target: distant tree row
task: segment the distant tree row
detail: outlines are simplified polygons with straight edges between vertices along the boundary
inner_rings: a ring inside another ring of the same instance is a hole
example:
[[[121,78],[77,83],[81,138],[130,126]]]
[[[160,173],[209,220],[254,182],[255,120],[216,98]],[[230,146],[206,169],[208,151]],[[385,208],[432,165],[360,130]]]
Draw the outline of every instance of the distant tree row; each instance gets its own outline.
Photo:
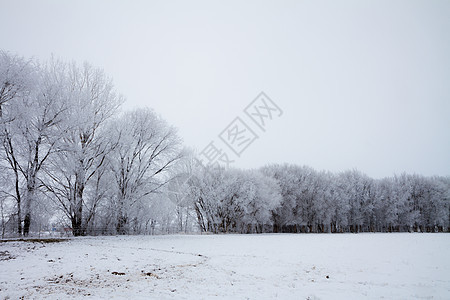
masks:
[[[407,174],[378,180],[373,179],[357,171],[349,171],[341,173],[318,172],[310,168],[293,165],[269,165],[258,170],[245,170],[203,166],[194,159],[192,153],[184,150],[175,129],[150,109],[120,110],[124,99],[116,91],[111,80],[102,71],[87,64],[66,63],[55,59],[42,63],[0,51],[0,223],[1,235],[26,235],[42,231],[65,230],[76,236],[91,234],[143,234],[185,232],[239,233],[272,232],[340,232],[449,231],[450,177],[428,177]]]
[[[275,164],[266,166],[259,170],[246,171],[234,169],[203,168],[188,181],[190,198],[200,229],[206,232],[236,232],[240,233],[263,232],[310,232],[314,233],[333,232],[397,232],[414,231],[427,232],[448,231],[450,218],[450,177],[428,177],[404,174],[379,180],[373,179],[356,170],[335,174],[328,172],[319,172],[309,167],[302,167],[294,165],[279,165]]]

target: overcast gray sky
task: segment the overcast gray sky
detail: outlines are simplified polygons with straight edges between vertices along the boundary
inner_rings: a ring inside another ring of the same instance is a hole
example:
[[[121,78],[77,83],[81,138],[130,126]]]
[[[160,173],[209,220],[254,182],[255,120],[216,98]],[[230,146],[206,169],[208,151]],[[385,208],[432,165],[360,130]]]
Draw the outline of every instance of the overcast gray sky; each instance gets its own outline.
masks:
[[[270,162],[285,162],[308,165],[320,170],[340,171],[356,168],[376,178],[405,172],[429,175],[450,175],[450,1],[110,1],[0,1],[0,48],[23,56],[47,59],[51,54],[67,60],[85,61],[102,68],[113,78],[117,88],[127,99],[125,108],[150,106],[177,127],[186,144],[200,151],[212,141],[236,160],[235,165],[244,168],[258,167]],[[217,137],[237,115],[250,126],[254,126],[242,111],[262,90],[284,111],[282,115],[268,123],[266,132],[255,130],[259,137],[237,159]]]

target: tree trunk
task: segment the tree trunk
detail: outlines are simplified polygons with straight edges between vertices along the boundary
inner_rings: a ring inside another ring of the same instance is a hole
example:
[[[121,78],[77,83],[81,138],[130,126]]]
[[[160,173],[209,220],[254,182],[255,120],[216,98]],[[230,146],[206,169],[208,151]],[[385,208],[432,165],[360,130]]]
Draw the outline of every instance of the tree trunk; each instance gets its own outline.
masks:
[[[15,174],[15,187],[17,206],[17,214],[18,218],[17,223],[18,235],[22,235],[22,221],[21,204],[20,185],[19,179],[19,175],[17,169],[14,170]]]
[[[29,181],[27,185],[27,196],[25,206],[25,216],[24,221],[23,234],[24,236],[28,236],[30,231],[31,219],[31,204],[34,199],[35,190],[34,185],[34,177],[30,175]]]
[[[84,184],[77,177],[77,183],[75,189],[75,198],[74,196],[75,208],[73,213],[72,224],[72,231],[74,236],[80,236],[85,235],[85,231],[83,228],[82,209],[83,211],[83,198]]]
[[[126,227],[127,223],[127,217],[121,214],[119,214],[116,227],[117,234],[124,235],[127,233]]]
[[[18,217],[17,221],[17,225],[18,235],[22,235],[22,228],[21,211],[21,206],[20,199],[18,199],[17,204],[18,208],[17,209],[17,219]]]
[[[29,212],[27,212],[24,219],[24,223],[23,234],[24,236],[28,236],[29,235],[31,220],[31,216]]]
[[[83,234],[82,225],[82,221],[80,216],[79,215],[75,215],[72,219],[72,231],[74,236],[81,236],[85,234]]]

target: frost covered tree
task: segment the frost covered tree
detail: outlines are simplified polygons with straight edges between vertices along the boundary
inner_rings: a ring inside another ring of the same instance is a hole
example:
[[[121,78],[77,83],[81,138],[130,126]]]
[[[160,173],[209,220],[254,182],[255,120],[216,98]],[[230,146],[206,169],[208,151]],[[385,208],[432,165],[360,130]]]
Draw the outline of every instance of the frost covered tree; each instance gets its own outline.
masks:
[[[403,214],[400,216],[405,218],[405,221],[399,223],[408,227],[403,230],[414,228],[417,231],[426,231],[430,232],[438,230],[438,227],[442,227],[446,224],[446,220],[448,217],[446,203],[448,200],[448,188],[446,191],[445,182],[438,177],[426,177],[418,175],[410,175],[402,174],[403,183],[406,187],[406,195],[404,203]]]
[[[4,174],[9,173],[13,179],[13,184],[6,184],[6,181],[2,185],[3,189],[2,192],[11,195],[15,200],[17,208],[17,233],[22,234],[22,215],[21,211],[22,203],[21,190],[23,181],[17,154],[15,151],[12,136],[15,128],[9,124],[17,118],[16,113],[18,102],[22,101],[25,97],[29,97],[32,92],[36,89],[36,80],[38,75],[36,71],[36,66],[30,61],[16,55],[0,50],[0,124],[1,128],[0,132],[0,136],[2,143],[2,150],[0,153],[1,162]]]
[[[94,68],[85,62],[81,67],[73,63],[71,64],[62,64],[62,70],[65,88],[65,98],[67,102],[64,124],[57,127],[61,132],[61,138],[57,145],[58,151],[52,161],[51,166],[46,173],[48,179],[45,183],[46,188],[61,205],[71,222],[73,233],[76,237],[85,234],[88,224],[95,212],[96,205],[100,197],[99,183],[104,172],[106,156],[111,152],[114,146],[105,130],[106,123],[117,111],[123,99],[115,90],[111,80],[99,69]],[[96,190],[97,194],[90,199],[91,205],[87,215],[83,216],[83,209],[89,201],[84,196],[87,188]],[[91,180],[94,185],[88,186]]]
[[[193,213],[193,209],[192,202],[188,195],[189,189],[187,182],[189,177],[187,173],[182,173],[175,177],[168,185],[166,193],[168,198],[174,205],[174,212],[175,210],[177,228],[179,232],[187,232],[189,227],[190,221],[192,217]]]
[[[236,169],[226,169],[218,167],[200,167],[195,175],[189,180],[191,197],[194,199],[194,206],[197,216],[198,223],[201,230],[207,232],[238,232],[242,233],[251,232],[262,232],[264,226],[272,226],[272,210],[278,206],[281,200],[278,184],[272,179],[267,177],[258,171],[247,171]]]
[[[378,200],[374,208],[375,220],[376,231],[380,232],[384,232],[391,228],[398,225],[398,213],[400,208],[397,204],[397,186],[392,178],[384,178],[375,182],[375,191],[377,200]]]
[[[173,178],[171,171],[176,162],[182,157],[181,142],[174,128],[150,109],[141,109],[123,113],[110,128],[110,133],[116,144],[114,150],[108,157],[109,163],[115,179],[112,186],[115,190],[116,232],[123,234],[128,231],[130,217],[128,213],[137,202],[147,199],[153,193],[157,192]]]
[[[296,211],[295,209],[298,190],[295,188],[297,181],[294,174],[295,165],[283,165],[274,164],[265,166],[260,171],[267,176],[273,178],[278,184],[281,196],[280,204],[272,210],[272,216],[274,223],[273,232],[280,232],[284,231],[291,226],[295,226],[295,217]]]
[[[332,196],[328,189],[328,184],[326,174],[317,172],[311,168],[284,164],[286,165],[268,165],[262,169],[263,172],[277,181],[281,191],[282,198],[281,205],[273,210],[274,219],[276,225],[273,231],[294,232],[308,232],[325,231],[325,226],[329,227],[328,223],[331,223],[331,205],[326,205],[329,200]]]
[[[266,176],[261,172],[256,170],[249,170],[242,173],[241,193],[245,200],[244,205],[244,216],[240,232],[243,233],[259,232],[272,231],[273,226],[272,211],[279,206],[282,198],[280,192],[280,188],[277,183],[273,178]]]
[[[23,234],[28,235],[30,227],[32,214],[31,208],[33,203],[36,199],[39,186],[39,176],[55,147],[56,142],[61,137],[55,127],[62,122],[64,113],[67,108],[63,95],[64,87],[59,79],[56,64],[50,63],[45,65],[35,66],[37,70],[25,93],[20,93],[20,97],[16,96],[8,101],[8,113],[7,120],[2,126],[4,152],[7,160],[16,178],[23,177],[25,188],[24,193],[17,193],[18,198],[19,222],[21,221],[20,212],[23,200],[24,205]],[[20,184],[20,179],[16,181],[16,186]]]
[[[374,197],[373,180],[364,174],[356,170],[347,171],[340,174],[338,179],[339,183],[339,194],[341,198],[344,201],[348,203],[348,215],[347,219],[350,232],[373,231],[374,225],[374,216],[373,214],[375,198]]]
[[[185,154],[183,158],[179,163],[175,171],[176,176],[169,182],[165,191],[166,197],[168,199],[173,203],[177,227],[178,232],[185,232],[192,231],[192,222],[195,216],[194,203],[191,197],[189,181],[191,176],[193,176],[193,166],[195,166],[195,159],[192,151],[185,150]]]

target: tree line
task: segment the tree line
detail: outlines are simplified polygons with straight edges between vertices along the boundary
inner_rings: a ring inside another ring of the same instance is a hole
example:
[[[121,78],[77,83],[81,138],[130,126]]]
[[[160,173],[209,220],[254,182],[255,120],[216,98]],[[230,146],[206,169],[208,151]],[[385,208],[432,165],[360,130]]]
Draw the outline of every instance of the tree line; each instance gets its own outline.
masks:
[[[202,170],[188,181],[191,202],[196,213],[199,226],[202,231],[250,233],[259,232],[288,232],[292,233],[303,232],[319,233],[328,232],[404,232],[408,231],[425,232],[449,231],[450,211],[450,177],[429,177],[405,174],[381,179],[374,179],[356,170],[338,173],[320,172],[309,167],[285,164],[272,164],[257,170],[245,170],[213,168],[206,171]]]
[[[94,234],[142,234],[170,232],[231,232],[242,233],[265,232],[343,232],[388,231],[449,231],[450,177],[428,177],[404,174],[384,179],[373,179],[355,170],[340,173],[320,172],[304,166],[272,164],[256,170],[227,169],[198,164],[191,151],[186,150],[175,128],[150,109],[123,110],[124,97],[116,91],[111,79],[101,70],[86,63],[81,65],[53,59],[43,62],[0,51],[0,222],[2,235],[24,235],[52,228],[66,228],[75,236]]]

